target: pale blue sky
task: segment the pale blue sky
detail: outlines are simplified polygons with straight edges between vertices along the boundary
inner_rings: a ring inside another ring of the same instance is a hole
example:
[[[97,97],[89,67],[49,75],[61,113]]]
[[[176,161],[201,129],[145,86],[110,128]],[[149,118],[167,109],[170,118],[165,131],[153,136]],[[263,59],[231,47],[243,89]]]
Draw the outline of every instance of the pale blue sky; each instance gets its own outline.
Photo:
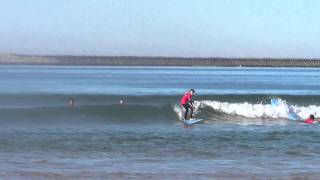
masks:
[[[34,54],[61,54],[84,55],[125,55],[160,56],[243,57],[304,57],[309,58],[320,57],[320,1],[314,0],[9,0],[0,2],[0,53],[8,52]]]

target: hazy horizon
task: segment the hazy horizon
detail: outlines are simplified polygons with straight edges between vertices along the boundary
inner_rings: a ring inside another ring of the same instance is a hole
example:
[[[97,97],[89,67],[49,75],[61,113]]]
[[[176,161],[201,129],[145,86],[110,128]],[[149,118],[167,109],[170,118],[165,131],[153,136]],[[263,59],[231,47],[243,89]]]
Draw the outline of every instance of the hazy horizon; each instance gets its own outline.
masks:
[[[210,57],[243,58],[320,58],[320,24],[318,19],[319,15],[320,2],[296,0],[271,1],[245,0],[218,0],[214,1],[206,0],[193,1],[189,0],[138,1],[130,0],[113,0],[101,1],[97,0],[43,1],[32,0],[24,2],[13,0],[0,3],[0,40],[0,54],[10,53],[36,55],[114,56],[142,56],[165,57]]]

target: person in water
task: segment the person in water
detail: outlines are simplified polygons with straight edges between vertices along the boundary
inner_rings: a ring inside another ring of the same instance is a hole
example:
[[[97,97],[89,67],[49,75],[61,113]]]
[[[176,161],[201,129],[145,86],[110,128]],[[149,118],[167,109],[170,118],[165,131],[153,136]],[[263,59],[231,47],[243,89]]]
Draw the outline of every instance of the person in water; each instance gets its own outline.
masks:
[[[318,122],[318,121],[315,120],[315,118],[313,114],[310,114],[309,119],[308,117],[305,121],[304,119],[304,123],[311,124]]]
[[[69,106],[69,107],[73,108],[75,105],[75,100],[71,97],[68,102]]]
[[[121,99],[119,102],[120,105],[124,105],[125,104],[124,100]]]
[[[185,110],[184,119],[185,120],[189,119],[188,118],[188,115],[190,109],[190,118],[193,118],[193,110],[194,110],[193,106],[193,102],[192,97],[194,93],[195,95],[195,91],[194,89],[190,89],[182,98],[180,102],[181,106],[183,106]]]

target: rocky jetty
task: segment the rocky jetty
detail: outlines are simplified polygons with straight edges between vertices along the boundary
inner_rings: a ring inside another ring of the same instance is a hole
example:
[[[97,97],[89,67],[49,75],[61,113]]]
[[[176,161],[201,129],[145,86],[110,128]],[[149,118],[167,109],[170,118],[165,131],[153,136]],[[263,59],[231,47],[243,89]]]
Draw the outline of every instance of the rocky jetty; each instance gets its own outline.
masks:
[[[198,66],[225,67],[320,67],[320,59],[292,59],[258,58],[260,59],[252,58],[221,58],[217,57],[207,58],[203,58],[165,57],[149,57],[127,56],[70,56],[66,55],[52,56],[26,55],[14,54],[2,54],[0,57],[0,64],[3,65],[58,65],[91,66]]]

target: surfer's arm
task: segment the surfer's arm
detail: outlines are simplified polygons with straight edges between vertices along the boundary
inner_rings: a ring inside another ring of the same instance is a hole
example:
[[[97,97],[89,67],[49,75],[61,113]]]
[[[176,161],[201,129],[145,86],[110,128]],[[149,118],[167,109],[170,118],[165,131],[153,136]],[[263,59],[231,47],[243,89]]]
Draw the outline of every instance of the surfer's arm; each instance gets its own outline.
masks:
[[[193,100],[189,100],[191,101],[188,101],[188,104],[193,108],[194,105]]]

